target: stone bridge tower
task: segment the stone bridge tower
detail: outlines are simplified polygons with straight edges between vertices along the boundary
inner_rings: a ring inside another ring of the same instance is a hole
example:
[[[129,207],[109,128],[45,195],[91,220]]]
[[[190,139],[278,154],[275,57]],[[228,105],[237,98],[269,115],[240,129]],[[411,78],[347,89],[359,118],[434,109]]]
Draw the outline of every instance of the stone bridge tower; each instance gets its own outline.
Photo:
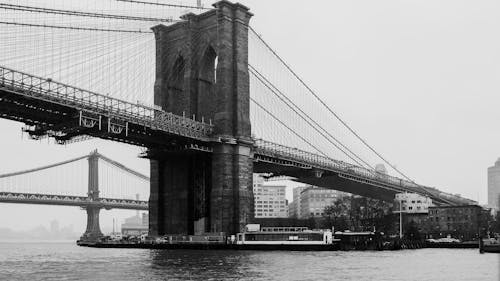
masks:
[[[88,198],[95,202],[99,200],[99,170],[98,166],[99,160],[99,155],[96,149],[88,157],[88,192],[87,194]],[[99,215],[101,208],[100,206],[89,205],[85,207],[87,215],[87,224],[85,232],[80,239],[86,241],[95,241],[103,235],[100,229],[99,220]]]
[[[253,215],[252,173],[253,167],[251,152],[252,144],[249,111],[248,36],[248,24],[252,15],[247,7],[226,1],[220,1],[214,4],[214,9],[198,15],[188,14],[182,17],[185,21],[168,26],[160,25],[153,27],[156,39],[156,76],[154,100],[163,110],[213,123],[215,127],[214,141],[211,145],[212,153],[197,152],[175,149],[168,152],[151,151],[150,233],[154,235],[171,234],[197,234],[209,232],[222,232],[233,234],[240,231],[245,224],[250,222]]]

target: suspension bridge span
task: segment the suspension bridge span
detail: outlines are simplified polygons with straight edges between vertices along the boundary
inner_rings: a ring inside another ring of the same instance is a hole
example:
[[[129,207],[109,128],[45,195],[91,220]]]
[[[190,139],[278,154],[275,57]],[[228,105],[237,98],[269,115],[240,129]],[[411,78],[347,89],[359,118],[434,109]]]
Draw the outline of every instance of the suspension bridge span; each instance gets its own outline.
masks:
[[[33,169],[0,175],[0,203],[32,204],[45,205],[74,206],[86,210],[87,216],[87,226],[82,238],[91,240],[102,236],[99,224],[99,214],[101,209],[107,209],[148,210],[149,184],[149,178],[118,163],[100,154],[96,150],[88,155],[57,163]]]
[[[288,176],[297,181],[390,201],[400,192],[413,192],[428,196],[438,205],[453,205],[468,204],[471,200],[416,183],[378,152],[334,111],[249,24],[253,15],[246,6],[224,0],[214,3],[213,8],[137,1],[102,1],[98,7],[90,7],[74,2],[74,10],[67,10],[63,7],[47,7],[25,0],[21,6],[18,2],[0,4],[6,16],[2,23],[0,70],[0,117],[25,123],[24,130],[34,139],[50,137],[62,144],[91,136],[146,147],[147,151],[142,156],[150,159],[151,174],[149,204],[151,235],[215,232],[237,233],[253,219],[252,173],[265,173],[271,176]],[[383,161],[397,177],[374,171],[373,161]]]

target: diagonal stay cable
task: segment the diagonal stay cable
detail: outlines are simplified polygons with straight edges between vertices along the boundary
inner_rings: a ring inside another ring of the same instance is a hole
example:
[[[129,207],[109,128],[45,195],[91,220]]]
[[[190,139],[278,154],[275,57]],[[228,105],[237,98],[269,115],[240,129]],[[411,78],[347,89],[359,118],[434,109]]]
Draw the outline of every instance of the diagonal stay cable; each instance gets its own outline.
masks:
[[[327,158],[331,158],[321,150],[294,130],[291,128],[285,123],[259,103],[251,97],[250,96],[250,100],[263,110],[274,119],[303,141]]]
[[[302,119],[306,122],[315,130],[319,133],[329,142],[342,152],[349,158],[357,164],[363,166],[360,162],[364,163],[367,166],[372,169],[371,165],[365,161],[359,156],[352,151],[329,132],[326,129],[313,119],[298,106],[292,101],[280,90],[263,75],[251,65],[249,63],[250,72],[258,79],[276,96],[292,110]],[[338,143],[332,142],[331,138]],[[348,154],[345,150],[346,150],[353,155]],[[318,130],[318,126],[322,130],[320,131]],[[324,135],[327,134],[330,138]],[[339,145],[343,147],[341,149]],[[355,157],[356,159],[352,158]]]

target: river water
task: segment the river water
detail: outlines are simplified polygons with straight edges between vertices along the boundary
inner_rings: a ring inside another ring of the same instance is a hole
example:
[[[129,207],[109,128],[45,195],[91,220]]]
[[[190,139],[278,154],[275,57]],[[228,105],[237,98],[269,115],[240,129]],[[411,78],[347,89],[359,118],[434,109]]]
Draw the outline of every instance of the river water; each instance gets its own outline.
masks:
[[[427,249],[377,252],[368,251],[360,252],[293,252],[271,251],[267,252],[251,251],[211,251],[177,250],[109,249],[98,249],[77,247],[73,242],[30,242],[26,243],[0,242],[0,280],[402,280],[406,281],[439,280],[496,281],[500,280],[500,254],[479,254],[477,249]]]

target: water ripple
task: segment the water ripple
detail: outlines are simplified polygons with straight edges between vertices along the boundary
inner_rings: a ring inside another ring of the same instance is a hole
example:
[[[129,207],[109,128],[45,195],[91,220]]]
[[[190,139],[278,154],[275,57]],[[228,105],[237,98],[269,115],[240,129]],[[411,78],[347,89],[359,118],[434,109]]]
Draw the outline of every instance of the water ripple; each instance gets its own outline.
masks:
[[[433,280],[440,281],[444,280],[463,281],[476,280],[487,281],[500,280],[500,254],[487,254],[481,255],[475,249],[429,249],[383,252],[291,252],[272,251],[268,252],[250,251],[198,251],[192,250],[182,251],[127,249],[97,249],[77,247],[74,243],[0,243],[0,280],[161,280],[312,280],[403,280],[408,281]]]

